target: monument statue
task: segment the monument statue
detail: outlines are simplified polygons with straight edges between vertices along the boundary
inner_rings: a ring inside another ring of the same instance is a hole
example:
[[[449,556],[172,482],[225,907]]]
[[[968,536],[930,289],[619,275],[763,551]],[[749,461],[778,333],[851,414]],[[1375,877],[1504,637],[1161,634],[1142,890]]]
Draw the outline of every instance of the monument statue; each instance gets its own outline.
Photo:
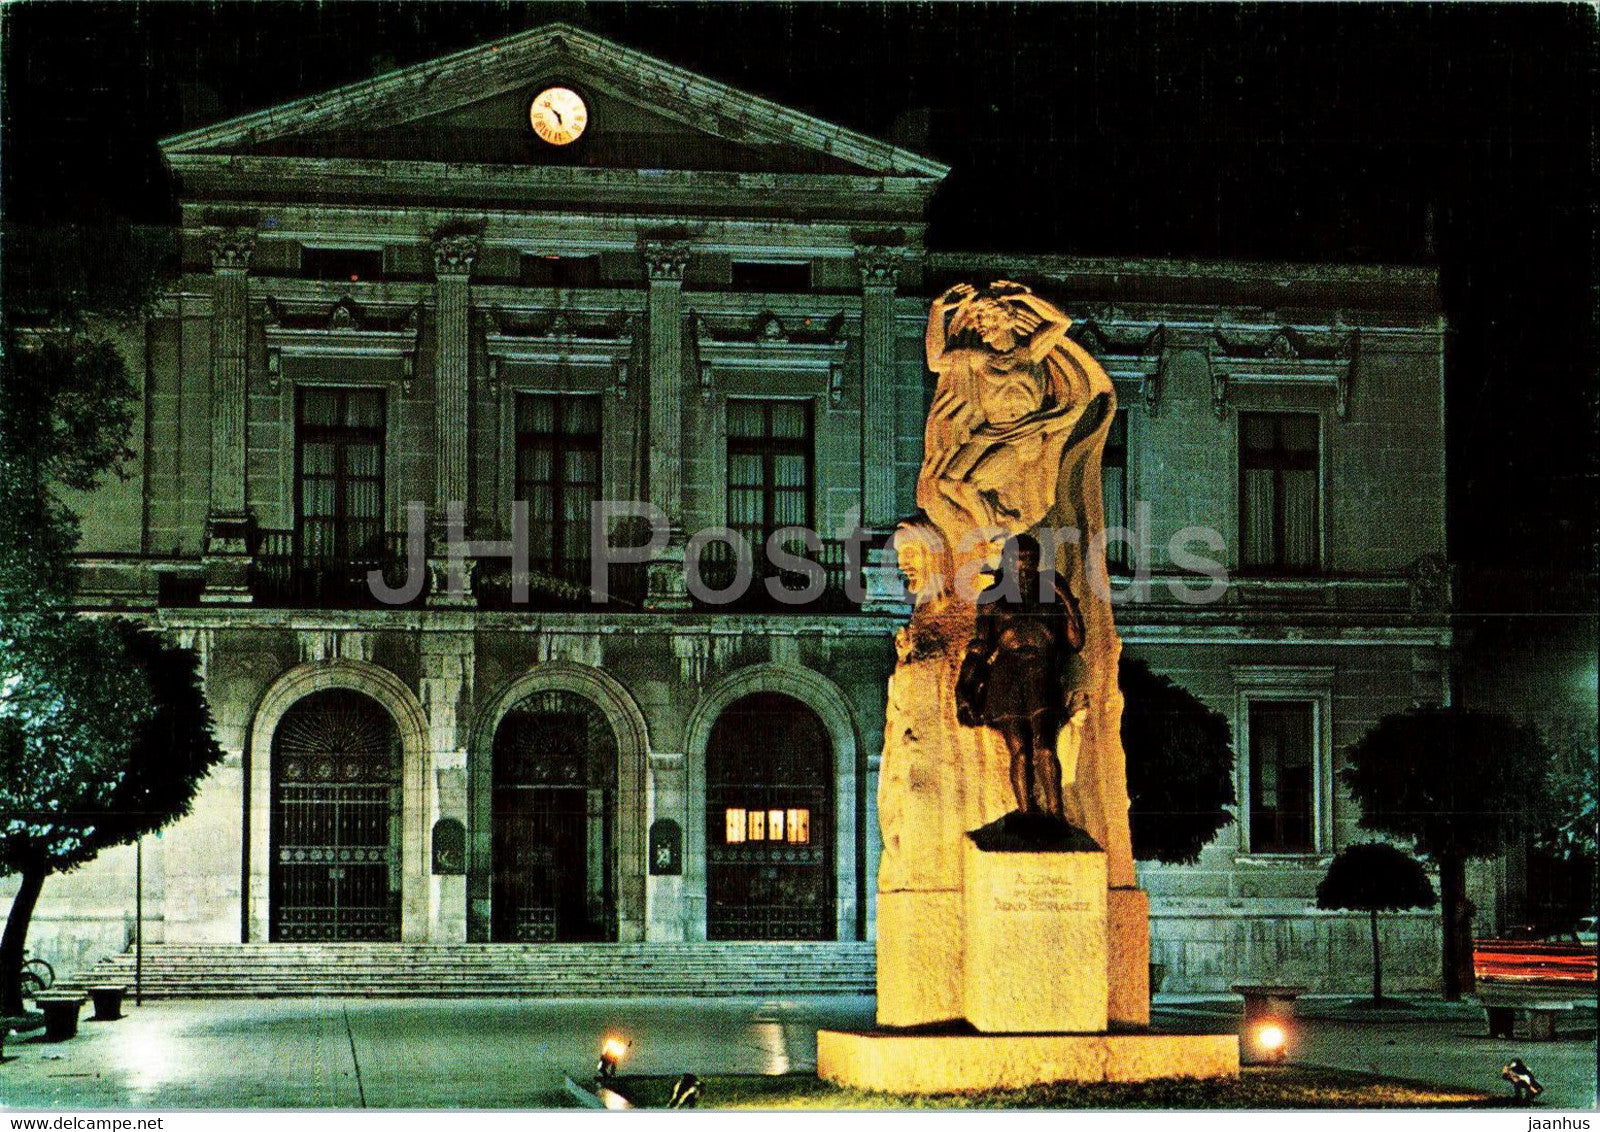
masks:
[[[958,720],[966,727],[989,726],[1003,737],[1010,759],[1010,780],[1019,816],[1066,820],[1062,789],[1074,781],[1078,736],[1087,717],[1087,696],[1069,684],[1069,666],[1084,645],[1084,622],[1077,602],[1070,590],[1053,581],[1049,594],[1041,593],[1040,545],[1031,535],[1017,535],[1006,544],[1004,567],[1008,573],[1007,585],[991,591],[977,609],[975,629],[961,665],[956,691]],[[1065,766],[1058,755],[1058,736],[1070,755]]]
[[[1140,1080],[1164,1076],[1237,1076],[1238,1036],[1150,1034],[1148,903],[1133,872],[1117,669],[1120,650],[1105,567],[1100,462],[1117,404],[1111,378],[1068,334],[1069,317],[1025,286],[1002,279],[982,288],[956,283],[932,303],[926,333],[927,364],[937,377],[916,491],[919,512],[899,525],[890,541],[914,608],[895,638],[896,665],[889,682],[879,786],[880,859],[877,889],[877,1030],[818,1033],[818,1075],[862,1088],[925,1092],[1024,1086],[1046,1081]]]

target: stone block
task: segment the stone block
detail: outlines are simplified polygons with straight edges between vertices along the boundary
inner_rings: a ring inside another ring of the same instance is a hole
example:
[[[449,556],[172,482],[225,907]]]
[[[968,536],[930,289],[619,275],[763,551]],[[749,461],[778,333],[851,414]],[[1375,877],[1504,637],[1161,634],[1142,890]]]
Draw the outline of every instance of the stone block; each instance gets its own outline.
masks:
[[[1108,959],[1108,1017],[1111,1023],[1133,1026],[1148,1026],[1150,1002],[1149,967],[1150,962],[1149,903],[1147,894],[1140,889],[1114,888],[1107,895]]]
[[[897,1094],[955,1093],[1059,1083],[1133,1082],[1172,1078],[1237,1078],[1239,1071],[1239,1040],[1235,1034],[1036,1034],[1014,1035],[854,1033],[818,1031],[818,1076],[835,1084]]]
[[[1108,1019],[1107,867],[1104,852],[985,852],[968,840],[964,846],[963,871],[966,936],[963,1003],[966,1020],[985,1033],[1081,1033],[1105,1031]]]
[[[883,1026],[907,1027],[958,1019],[963,1016],[963,966],[962,893],[955,891],[903,891],[878,894],[877,937],[877,1022]]]

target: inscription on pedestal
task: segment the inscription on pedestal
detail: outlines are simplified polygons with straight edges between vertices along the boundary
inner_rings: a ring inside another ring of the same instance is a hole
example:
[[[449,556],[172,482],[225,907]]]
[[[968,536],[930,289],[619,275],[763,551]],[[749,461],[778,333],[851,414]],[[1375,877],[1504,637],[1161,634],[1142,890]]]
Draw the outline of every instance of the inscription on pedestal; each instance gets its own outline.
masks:
[[[962,862],[967,946],[964,958],[964,1016],[980,1031],[991,1033],[1084,1033],[1104,1031],[1108,1021],[1107,872],[1104,852],[987,852],[968,841]]]

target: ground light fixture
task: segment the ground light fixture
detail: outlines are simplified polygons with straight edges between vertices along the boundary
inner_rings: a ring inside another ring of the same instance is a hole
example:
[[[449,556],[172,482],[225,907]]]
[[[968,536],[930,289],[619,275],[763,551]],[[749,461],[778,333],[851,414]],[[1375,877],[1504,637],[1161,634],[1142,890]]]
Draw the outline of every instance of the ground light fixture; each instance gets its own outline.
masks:
[[[1537,1097],[1544,1091],[1544,1087],[1535,1079],[1531,1071],[1520,1058],[1513,1058],[1502,1067],[1501,1077],[1512,1084],[1514,1092],[1514,1099],[1522,1103],[1526,1103]]]
[[[1257,1026],[1254,1032],[1254,1043],[1267,1060],[1276,1063],[1286,1062],[1288,1035],[1284,1025],[1277,1021],[1269,1020]]]
[[[595,1080],[600,1081],[608,1081],[614,1078],[618,1065],[628,1052],[630,1047],[629,1043],[614,1036],[608,1036],[602,1042],[595,1072]]]

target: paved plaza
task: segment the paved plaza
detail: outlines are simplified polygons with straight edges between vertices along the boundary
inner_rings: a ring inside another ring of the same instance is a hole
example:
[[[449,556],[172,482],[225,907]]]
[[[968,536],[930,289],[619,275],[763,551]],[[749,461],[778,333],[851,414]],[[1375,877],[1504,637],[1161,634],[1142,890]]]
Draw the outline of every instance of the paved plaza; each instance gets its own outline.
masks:
[[[562,1074],[584,1080],[591,1072],[600,1037],[615,1033],[634,1043],[624,1072],[651,1074],[779,1073],[813,1069],[817,1028],[870,1026],[874,1010],[871,998],[663,1000],[401,1000],[327,997],[314,999],[169,1001],[147,1003],[116,1023],[83,1022],[78,1038],[60,1045],[13,1037],[0,1070],[0,1105],[10,1108],[515,1108],[568,1107]],[[1498,1067],[1511,1056],[1523,1056],[1549,1088],[1545,1101],[1550,1108],[1593,1107],[1596,1101],[1594,1014],[1574,1017],[1568,1038],[1551,1044],[1488,1039],[1478,1008],[1435,1004],[1372,1023],[1330,1004],[1312,1001],[1298,1027],[1295,1060],[1446,1085],[1499,1090]],[[1155,1021],[1177,1027],[1225,1030],[1238,1027],[1238,1003],[1199,1000],[1161,1004]]]

